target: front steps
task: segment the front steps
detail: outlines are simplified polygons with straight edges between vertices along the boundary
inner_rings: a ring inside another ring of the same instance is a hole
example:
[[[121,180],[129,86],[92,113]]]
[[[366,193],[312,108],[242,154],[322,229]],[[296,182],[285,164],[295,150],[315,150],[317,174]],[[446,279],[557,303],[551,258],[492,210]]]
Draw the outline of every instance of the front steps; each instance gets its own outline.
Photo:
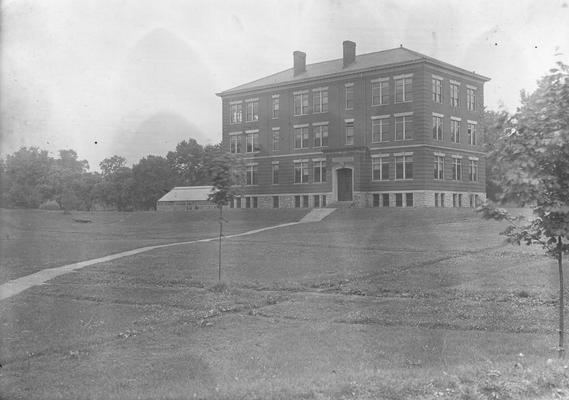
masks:
[[[322,220],[336,210],[334,209],[336,208],[316,208],[312,210],[299,221],[301,223],[314,222],[318,222]]]

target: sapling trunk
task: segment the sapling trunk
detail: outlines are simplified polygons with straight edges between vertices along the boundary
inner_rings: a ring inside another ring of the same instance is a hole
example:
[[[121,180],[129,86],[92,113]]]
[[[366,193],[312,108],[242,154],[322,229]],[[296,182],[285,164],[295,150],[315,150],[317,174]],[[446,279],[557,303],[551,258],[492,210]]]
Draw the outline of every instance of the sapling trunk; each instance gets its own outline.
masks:
[[[558,238],[558,262],[560,291],[559,296],[559,358],[564,358],[564,283],[563,278],[562,255],[562,239],[560,235]]]
[[[219,235],[219,256],[218,261],[219,259],[218,268],[218,281],[221,282],[221,273],[222,249],[222,228],[223,224],[222,211],[222,206],[219,206],[219,228],[220,226]]]

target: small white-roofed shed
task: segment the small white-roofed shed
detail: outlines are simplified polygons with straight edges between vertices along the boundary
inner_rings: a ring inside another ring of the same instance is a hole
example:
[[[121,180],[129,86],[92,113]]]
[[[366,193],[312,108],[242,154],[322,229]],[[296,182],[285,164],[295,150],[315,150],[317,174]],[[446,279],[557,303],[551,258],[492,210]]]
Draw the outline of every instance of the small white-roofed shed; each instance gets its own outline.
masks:
[[[189,186],[185,187],[175,187],[161,198],[157,202],[157,211],[184,211],[216,208],[215,204],[208,200],[208,196],[212,190],[212,186]]]

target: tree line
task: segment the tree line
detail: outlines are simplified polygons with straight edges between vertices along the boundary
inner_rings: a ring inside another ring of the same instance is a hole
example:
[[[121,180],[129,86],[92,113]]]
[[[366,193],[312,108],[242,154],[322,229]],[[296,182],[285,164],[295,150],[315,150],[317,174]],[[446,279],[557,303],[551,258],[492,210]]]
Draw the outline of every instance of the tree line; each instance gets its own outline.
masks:
[[[219,158],[222,152],[220,145],[200,145],[194,138],[178,143],[174,151],[167,152],[166,157],[149,155],[141,159],[131,167],[127,166],[125,157],[117,155],[104,159],[99,165],[101,172],[90,172],[88,161],[79,159],[77,153],[70,149],[60,150],[57,158],[50,156],[48,152],[37,147],[24,147],[0,160],[0,206],[7,208],[39,208],[50,204],[65,210],[115,209],[120,211],[133,210],[151,210],[156,208],[156,201],[175,186],[212,185],[211,168],[214,159]]]

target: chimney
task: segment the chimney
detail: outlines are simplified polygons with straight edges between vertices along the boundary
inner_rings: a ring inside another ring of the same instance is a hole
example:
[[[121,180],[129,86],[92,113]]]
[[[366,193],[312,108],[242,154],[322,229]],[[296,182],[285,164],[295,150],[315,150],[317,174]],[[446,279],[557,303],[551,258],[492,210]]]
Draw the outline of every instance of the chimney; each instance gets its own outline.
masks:
[[[299,51],[295,51],[293,52],[294,68],[294,76],[295,76],[302,73],[306,71],[306,53]]]
[[[354,62],[355,62],[355,60],[356,52],[355,54],[356,43],[351,41],[344,41],[343,44],[343,67],[345,68]]]

